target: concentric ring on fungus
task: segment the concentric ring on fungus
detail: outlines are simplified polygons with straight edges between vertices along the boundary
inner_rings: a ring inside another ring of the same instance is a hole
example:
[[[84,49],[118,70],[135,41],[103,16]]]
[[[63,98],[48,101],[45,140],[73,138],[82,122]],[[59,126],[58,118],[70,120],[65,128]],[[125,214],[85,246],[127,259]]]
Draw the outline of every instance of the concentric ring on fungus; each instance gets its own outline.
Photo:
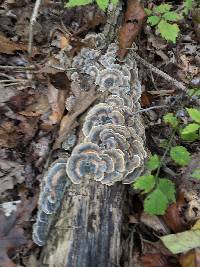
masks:
[[[112,107],[105,103],[101,103],[96,105],[88,112],[88,114],[85,119],[82,130],[84,135],[87,137],[89,134],[92,127],[100,125],[104,125],[109,123],[119,125],[123,125],[125,124],[125,120],[123,115],[118,111],[113,109]]]
[[[109,91],[110,87],[111,89],[114,87],[127,87],[129,83],[128,79],[125,76],[124,77],[122,72],[116,69],[111,69],[107,68],[101,71],[100,71],[96,78],[95,83],[95,84],[99,86],[99,90],[103,92],[107,90]]]

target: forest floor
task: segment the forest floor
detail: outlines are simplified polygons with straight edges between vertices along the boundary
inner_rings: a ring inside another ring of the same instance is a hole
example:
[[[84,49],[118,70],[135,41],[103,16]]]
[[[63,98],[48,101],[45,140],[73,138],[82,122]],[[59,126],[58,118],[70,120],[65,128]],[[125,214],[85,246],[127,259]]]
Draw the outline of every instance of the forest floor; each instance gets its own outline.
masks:
[[[28,46],[30,31],[29,24],[33,11],[35,1],[27,0],[0,0],[0,147],[0,267],[28,266],[34,267],[39,266],[38,261],[40,250],[32,241],[31,237],[32,229],[37,210],[37,203],[42,179],[48,156],[57,137],[60,123],[66,113],[65,106],[65,100],[70,94],[70,82],[62,65],[63,56],[68,46],[72,46],[74,55],[81,49],[81,40],[89,31],[98,32],[106,21],[106,15],[95,5],[66,9],[61,1],[44,1],[40,7],[36,23],[33,28],[33,45],[31,54]],[[176,43],[168,42],[159,35],[155,28],[150,26],[145,22],[134,40],[137,46],[138,64],[140,80],[142,85],[141,112],[144,121],[146,133],[146,146],[150,154],[154,155],[154,159],[162,158],[162,165],[158,168],[159,175],[174,182],[176,189],[176,202],[169,205],[164,214],[157,216],[149,214],[143,210],[145,195],[135,190],[130,186],[130,194],[126,209],[130,229],[135,245],[133,251],[136,267],[171,267],[175,266],[188,267],[195,267],[200,266],[200,241],[187,245],[182,236],[174,236],[181,247],[173,252],[161,242],[159,237],[180,233],[189,233],[189,239],[193,241],[193,235],[200,234],[198,223],[200,216],[200,204],[199,159],[200,155],[199,136],[199,128],[192,132],[194,138],[181,138],[178,132],[189,124],[200,124],[199,114],[195,119],[189,115],[186,108],[198,109],[200,102],[200,49],[199,45],[200,37],[200,11],[194,7],[178,22],[180,30]],[[177,146],[186,148],[186,155],[178,154],[179,158],[183,157],[183,162],[170,158],[168,140],[171,146]],[[173,9],[181,9],[183,1],[173,1]],[[158,5],[161,1],[150,1],[149,8]],[[173,120],[178,121],[178,127],[174,133]],[[179,82],[178,85],[168,78],[164,74],[168,75]],[[169,112],[172,119],[162,119]],[[57,149],[53,151],[52,157],[56,158]],[[196,175],[191,175],[196,170]],[[196,228],[191,229],[194,224]],[[157,170],[152,168],[153,172]]]

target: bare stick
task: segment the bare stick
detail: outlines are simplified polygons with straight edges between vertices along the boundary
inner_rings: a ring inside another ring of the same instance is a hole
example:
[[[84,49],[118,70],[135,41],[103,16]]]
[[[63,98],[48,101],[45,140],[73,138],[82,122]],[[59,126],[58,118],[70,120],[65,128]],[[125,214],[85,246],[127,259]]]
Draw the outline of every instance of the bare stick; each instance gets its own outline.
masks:
[[[25,79],[14,79],[10,80],[0,80],[0,83],[9,83],[22,82],[26,82],[29,80]]]
[[[136,52],[132,51],[132,54],[134,58],[152,71],[162,77],[166,80],[170,82],[178,88],[185,91],[187,90],[187,87],[182,83],[173,78],[164,72],[160,70],[151,64],[149,63],[138,55]]]
[[[151,110],[164,108],[168,107],[166,105],[162,105],[160,106],[153,106],[148,108],[142,109],[141,109],[134,113],[135,114],[141,113],[144,112]]]
[[[32,52],[33,36],[33,28],[36,21],[36,19],[38,15],[39,8],[42,0],[36,0],[33,12],[31,18],[29,28],[29,39],[28,52],[30,57],[32,56]]]
[[[35,70],[35,67],[33,65],[25,67],[21,66],[17,66],[5,65],[7,66],[0,65],[0,70]]]

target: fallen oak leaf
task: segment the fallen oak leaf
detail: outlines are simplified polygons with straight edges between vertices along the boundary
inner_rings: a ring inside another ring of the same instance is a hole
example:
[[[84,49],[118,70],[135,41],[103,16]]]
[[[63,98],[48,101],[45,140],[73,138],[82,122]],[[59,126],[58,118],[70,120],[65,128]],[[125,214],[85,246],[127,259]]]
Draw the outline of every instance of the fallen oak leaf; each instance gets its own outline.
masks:
[[[190,251],[185,254],[182,254],[180,257],[180,261],[179,259],[181,266],[182,267],[200,267],[200,248],[195,248],[197,249],[194,249]]]
[[[179,196],[176,203],[171,204],[167,209],[163,217],[164,220],[168,227],[176,233],[179,232],[186,230],[186,221],[185,223],[183,212],[187,204],[186,200],[183,192],[180,192]]]
[[[18,50],[23,51],[27,51],[28,49],[28,45],[27,45],[20,43],[16,43],[10,40],[1,34],[0,35],[0,53],[9,54],[14,54],[16,50],[17,52]],[[34,55],[36,52],[36,48],[33,49]]]
[[[140,1],[136,0],[129,0],[127,4],[127,10],[126,10],[124,22],[119,32],[119,48],[118,55],[120,59],[123,59],[125,55],[126,55],[128,51],[127,48],[131,48],[131,47],[139,32],[140,31],[146,16],[144,9],[141,4]]]
[[[171,267],[175,266],[177,267],[177,265],[172,265],[170,262],[170,257],[168,256],[166,256],[160,253],[148,253],[141,257],[142,263],[144,267]]]
[[[27,245],[28,241],[29,241],[25,234],[25,232],[23,228],[23,224],[24,222],[29,220],[33,209],[35,209],[36,205],[36,198],[32,198],[28,199],[23,199],[19,205],[17,207],[17,211],[12,213],[9,217],[6,217],[4,213],[2,211],[0,214],[0,249],[1,247],[0,254],[0,266],[3,267],[16,267],[16,265],[9,257],[10,253],[23,246]]]

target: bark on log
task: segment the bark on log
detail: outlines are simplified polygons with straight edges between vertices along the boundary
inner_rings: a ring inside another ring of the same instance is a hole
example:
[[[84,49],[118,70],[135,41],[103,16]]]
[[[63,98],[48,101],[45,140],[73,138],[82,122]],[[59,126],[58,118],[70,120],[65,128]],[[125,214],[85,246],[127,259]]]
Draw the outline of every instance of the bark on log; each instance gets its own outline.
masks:
[[[43,247],[40,260],[41,266],[58,267],[108,267],[121,266],[120,262],[122,251],[122,246],[121,239],[122,233],[123,213],[122,211],[124,206],[126,186],[118,182],[111,186],[104,185],[93,180],[86,180],[80,184],[72,184],[66,191],[59,214],[45,246]],[[144,130],[138,116],[134,122],[132,120],[132,115],[127,111],[127,117],[130,118],[130,125],[137,124],[136,135],[140,136],[138,143],[138,152],[141,156],[140,166],[137,177],[142,170],[141,166],[143,163],[143,154],[145,154],[142,147],[142,143],[144,134]],[[105,36],[111,36],[117,24],[118,12],[114,8],[109,16],[111,19],[104,28],[104,32]],[[141,89],[137,81],[138,77],[137,71],[133,61],[133,67],[131,63],[131,72],[135,71],[132,82],[133,86],[132,90],[135,92],[134,96],[136,99]],[[134,106],[139,109],[139,104]],[[76,105],[76,111],[80,109]],[[132,96],[130,92],[128,98]],[[125,102],[128,100],[125,97]],[[81,134],[78,133],[79,138]]]
[[[41,257],[41,266],[60,267],[107,267],[120,266],[121,247],[120,249],[121,228],[123,219],[122,209],[124,201],[125,186],[119,183],[109,187],[94,181],[88,181],[87,183],[79,185],[72,185],[70,189],[66,193],[57,223],[52,230],[51,234],[46,246],[43,249]]]

